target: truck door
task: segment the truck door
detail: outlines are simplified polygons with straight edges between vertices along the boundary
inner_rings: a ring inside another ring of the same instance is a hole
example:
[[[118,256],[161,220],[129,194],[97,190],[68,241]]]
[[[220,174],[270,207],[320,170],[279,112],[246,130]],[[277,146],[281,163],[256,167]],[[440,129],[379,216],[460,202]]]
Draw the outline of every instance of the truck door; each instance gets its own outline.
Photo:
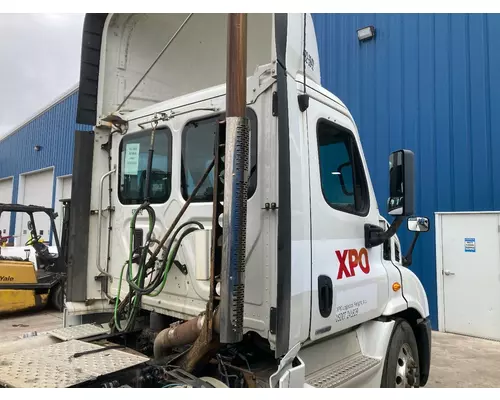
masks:
[[[314,340],[344,330],[380,315],[388,299],[387,275],[382,260],[382,246],[366,249],[364,239],[364,227],[365,223],[378,224],[378,209],[358,136],[354,125],[349,117],[341,112],[343,108],[328,98],[315,99],[311,97],[307,115],[310,167],[311,226],[312,248],[312,298],[310,339]]]

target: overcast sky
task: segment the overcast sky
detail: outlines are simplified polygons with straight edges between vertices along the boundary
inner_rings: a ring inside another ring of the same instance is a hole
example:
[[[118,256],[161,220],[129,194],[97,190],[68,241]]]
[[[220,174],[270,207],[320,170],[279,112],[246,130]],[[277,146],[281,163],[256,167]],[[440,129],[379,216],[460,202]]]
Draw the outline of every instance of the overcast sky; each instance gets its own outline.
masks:
[[[54,100],[77,83],[79,79],[79,67],[81,47],[81,39],[84,14],[0,14],[0,138]]]

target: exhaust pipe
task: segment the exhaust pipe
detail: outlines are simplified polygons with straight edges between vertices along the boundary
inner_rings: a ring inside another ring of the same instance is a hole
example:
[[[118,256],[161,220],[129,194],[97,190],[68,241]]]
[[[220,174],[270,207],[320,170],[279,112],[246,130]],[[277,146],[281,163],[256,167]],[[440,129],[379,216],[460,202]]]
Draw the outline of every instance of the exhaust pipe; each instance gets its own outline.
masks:
[[[247,14],[229,14],[228,29],[228,44],[226,112],[226,143],[224,167],[223,240],[221,263],[220,343],[239,343],[243,337],[244,291],[246,253],[247,189],[249,154],[249,123],[246,117],[247,51]]]
[[[226,141],[225,145],[223,221],[221,267],[221,297],[219,306],[213,316],[213,330],[220,335],[220,343],[226,344],[240,342],[243,338],[244,289],[246,254],[247,196],[250,133],[248,120],[246,116],[247,50],[247,14],[229,14],[228,27],[228,45],[226,103]],[[206,315],[201,315],[182,324],[165,329],[158,334],[154,342],[154,358],[159,359],[165,357],[172,347],[186,345],[194,342],[199,338],[205,323]],[[200,355],[210,349],[210,344],[201,336],[201,344],[195,344],[183,361],[188,366],[185,370],[189,371]]]
[[[154,341],[154,359],[160,359],[166,356],[171,348],[178,346],[181,346],[193,343],[198,338],[205,323],[206,315],[202,315],[175,326],[164,329],[157,335]],[[219,315],[218,310],[214,313],[213,322],[213,328],[218,334],[220,330],[219,319]]]

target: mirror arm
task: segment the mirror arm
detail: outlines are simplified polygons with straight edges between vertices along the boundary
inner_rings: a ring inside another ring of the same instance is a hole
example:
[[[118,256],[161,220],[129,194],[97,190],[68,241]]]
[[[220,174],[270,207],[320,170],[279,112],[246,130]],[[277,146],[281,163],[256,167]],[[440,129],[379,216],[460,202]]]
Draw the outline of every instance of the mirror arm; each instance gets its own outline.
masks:
[[[407,253],[403,258],[403,266],[408,267],[412,264],[412,254],[419,236],[420,234],[420,232],[416,231],[418,232],[415,232],[414,236]]]
[[[386,232],[380,226],[376,225],[369,224],[365,224],[365,247],[370,248],[378,246],[395,235],[405,218],[404,216],[397,216]]]

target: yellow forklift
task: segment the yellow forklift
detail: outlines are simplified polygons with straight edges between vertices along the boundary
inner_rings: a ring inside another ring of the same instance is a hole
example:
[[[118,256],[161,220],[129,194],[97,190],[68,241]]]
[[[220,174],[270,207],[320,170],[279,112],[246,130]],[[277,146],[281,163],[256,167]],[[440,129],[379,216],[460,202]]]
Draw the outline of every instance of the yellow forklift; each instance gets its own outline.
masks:
[[[58,215],[53,209],[33,205],[7,204],[0,204],[0,215],[5,212],[24,213],[30,217],[27,226],[31,236],[25,244],[28,248],[25,249],[26,257],[0,255],[0,315],[9,314],[31,310],[40,310],[50,304],[57,310],[62,311],[64,304],[64,292],[66,273],[66,248],[62,250],[57,231],[55,221]],[[49,217],[53,238],[58,252],[52,254],[36,228],[34,214],[43,213]],[[67,240],[64,230],[67,226],[66,219],[69,219],[69,202],[66,202],[64,215],[63,230],[63,241]],[[35,253],[36,264],[29,260],[30,247],[34,249]]]

